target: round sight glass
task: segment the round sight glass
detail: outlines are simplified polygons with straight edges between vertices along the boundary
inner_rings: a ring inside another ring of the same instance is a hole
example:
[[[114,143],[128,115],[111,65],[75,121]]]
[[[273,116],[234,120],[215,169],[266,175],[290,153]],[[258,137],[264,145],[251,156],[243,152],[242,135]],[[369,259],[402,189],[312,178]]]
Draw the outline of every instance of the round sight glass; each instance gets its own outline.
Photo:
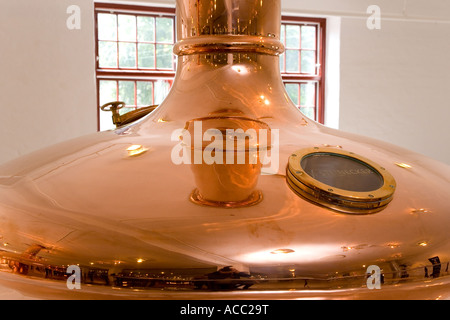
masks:
[[[315,147],[296,151],[290,156],[287,171],[287,183],[295,193],[304,198],[317,204],[342,213],[365,214],[378,212],[385,208],[392,199],[396,186],[395,180],[385,168],[366,158],[344,150],[337,150],[333,148],[323,148]]]
[[[384,182],[381,174],[371,166],[355,158],[351,158],[343,155],[332,153],[315,153],[304,156],[301,160],[301,166],[308,175],[317,180],[327,185],[332,187],[350,191],[365,192],[376,190],[382,187]]]

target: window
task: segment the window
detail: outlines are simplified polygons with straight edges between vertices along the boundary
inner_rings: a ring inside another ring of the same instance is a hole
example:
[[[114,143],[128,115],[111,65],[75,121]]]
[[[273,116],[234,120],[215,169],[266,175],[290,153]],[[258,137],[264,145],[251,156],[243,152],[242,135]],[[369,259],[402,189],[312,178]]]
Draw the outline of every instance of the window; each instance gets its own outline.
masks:
[[[100,106],[108,102],[117,101],[125,101],[126,107],[118,111],[122,114],[144,106],[160,104],[169,92],[175,75],[176,63],[172,50],[175,41],[175,8],[105,3],[95,3],[96,35],[96,68],[98,95],[98,130],[114,129],[111,112],[100,111]],[[324,119],[324,51],[325,19],[282,16],[281,39],[287,50],[280,57],[280,67],[282,78],[289,96],[296,106],[308,117],[322,123]]]
[[[308,117],[322,123],[324,122],[324,57],[325,49],[324,45],[326,20],[318,18],[305,18],[289,16],[282,16],[282,22],[280,39],[285,46],[285,51],[280,57],[280,69],[285,86],[289,96],[296,106]]]
[[[118,111],[122,114],[144,106],[160,104],[168,93],[172,84],[176,69],[175,60],[172,50],[175,40],[175,8],[167,8],[95,3],[95,13],[97,33],[96,46],[97,59],[96,63],[99,113],[98,130],[105,130],[113,128],[112,113],[99,110],[101,105],[112,101],[125,101],[126,107]]]

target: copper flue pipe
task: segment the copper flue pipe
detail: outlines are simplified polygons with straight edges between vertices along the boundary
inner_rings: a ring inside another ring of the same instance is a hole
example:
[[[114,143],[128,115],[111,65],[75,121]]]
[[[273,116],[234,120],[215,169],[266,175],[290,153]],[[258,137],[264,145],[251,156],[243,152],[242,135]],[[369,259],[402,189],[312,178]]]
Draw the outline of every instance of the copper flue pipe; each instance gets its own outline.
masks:
[[[280,35],[281,1],[273,0],[254,0],[250,1],[238,0],[177,0],[177,36],[179,41],[174,48],[174,52],[178,55],[217,51],[236,51],[254,52],[270,54],[277,54],[283,52],[283,44],[279,41]]]

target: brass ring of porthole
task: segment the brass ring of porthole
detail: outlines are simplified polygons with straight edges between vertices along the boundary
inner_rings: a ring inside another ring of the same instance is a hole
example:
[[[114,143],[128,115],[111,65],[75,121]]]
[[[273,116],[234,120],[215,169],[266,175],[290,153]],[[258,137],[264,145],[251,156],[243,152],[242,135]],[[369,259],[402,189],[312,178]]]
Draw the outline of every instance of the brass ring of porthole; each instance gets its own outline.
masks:
[[[370,160],[354,153],[344,150],[326,147],[315,147],[295,151],[289,158],[287,169],[287,183],[295,193],[314,203],[341,213],[356,214],[370,214],[378,212],[384,209],[392,201],[396,187],[396,183],[394,178],[385,168]],[[362,164],[380,175],[383,181],[381,187],[374,190],[364,191],[354,191],[338,188],[334,186],[328,185],[312,177],[306,172],[301,163],[304,158],[316,154],[322,154],[342,157]]]

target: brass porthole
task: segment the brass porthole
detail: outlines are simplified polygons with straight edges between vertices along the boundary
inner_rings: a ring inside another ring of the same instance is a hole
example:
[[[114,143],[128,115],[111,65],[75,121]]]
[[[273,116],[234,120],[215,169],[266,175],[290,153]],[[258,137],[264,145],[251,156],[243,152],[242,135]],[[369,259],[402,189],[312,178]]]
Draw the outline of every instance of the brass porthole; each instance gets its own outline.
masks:
[[[287,170],[287,181],[292,190],[299,195],[314,203],[342,213],[359,214],[368,214],[378,212],[384,209],[392,199],[396,186],[395,179],[385,168],[359,155],[344,150],[324,147],[316,147],[299,150],[290,155]]]

